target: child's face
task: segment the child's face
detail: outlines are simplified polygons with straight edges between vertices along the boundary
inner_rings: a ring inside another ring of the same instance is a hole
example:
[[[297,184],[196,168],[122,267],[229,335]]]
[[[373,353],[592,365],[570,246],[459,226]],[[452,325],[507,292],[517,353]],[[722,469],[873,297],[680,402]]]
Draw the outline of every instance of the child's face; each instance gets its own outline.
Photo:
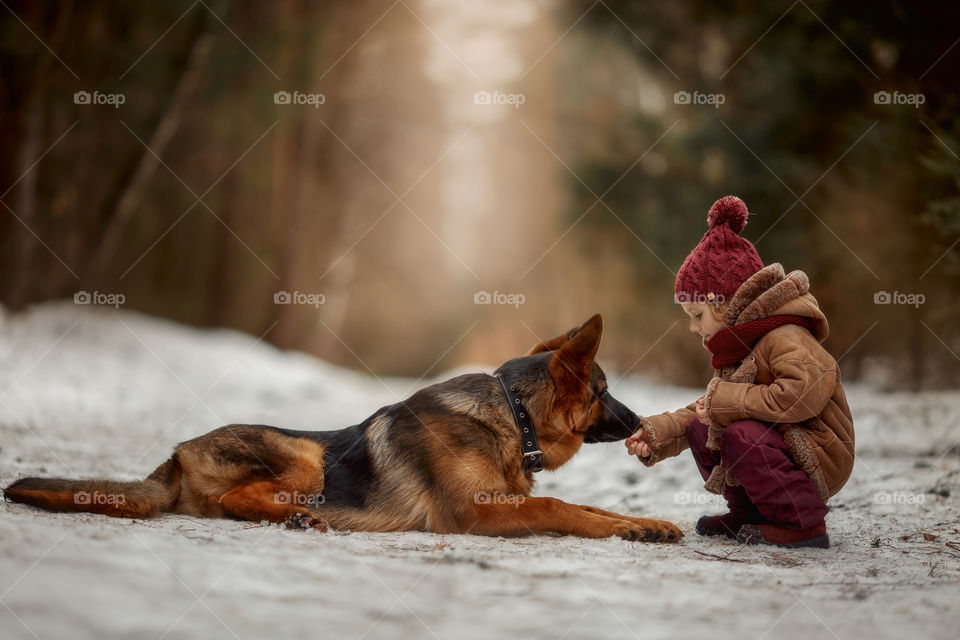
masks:
[[[700,335],[704,346],[719,331],[724,328],[723,323],[715,317],[713,311],[709,305],[705,303],[680,303],[683,309],[690,319],[690,331]]]

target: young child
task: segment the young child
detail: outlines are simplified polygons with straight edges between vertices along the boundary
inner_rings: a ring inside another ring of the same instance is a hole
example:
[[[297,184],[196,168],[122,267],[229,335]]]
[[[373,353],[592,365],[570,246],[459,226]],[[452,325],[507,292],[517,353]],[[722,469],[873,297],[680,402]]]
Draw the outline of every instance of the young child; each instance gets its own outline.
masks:
[[[714,375],[701,398],[684,408],[643,419],[639,430],[626,441],[627,450],[648,466],[690,448],[708,490],[725,496],[730,513],[700,517],[696,529],[700,535],[726,535],[743,543],[798,547],[829,547],[824,519],[827,499],[838,492],[851,473],[854,460],[854,430],[837,363],[820,344],[828,335],[828,322],[809,290],[809,280],[801,270],[785,274],[781,264],[764,265],[752,244],[739,236],[747,221],[747,207],[738,197],[728,196],[716,201],[708,213],[708,231],[684,262],[676,278],[675,297],[690,318],[690,331],[699,335],[711,358]]]

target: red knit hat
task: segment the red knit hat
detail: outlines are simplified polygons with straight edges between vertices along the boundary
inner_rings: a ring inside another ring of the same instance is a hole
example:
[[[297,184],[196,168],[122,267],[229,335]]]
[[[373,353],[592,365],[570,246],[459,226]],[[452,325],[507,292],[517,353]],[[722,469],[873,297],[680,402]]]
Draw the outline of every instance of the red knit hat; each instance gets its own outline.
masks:
[[[746,225],[748,213],[745,203],[739,197],[727,196],[716,201],[708,212],[708,229],[699,243],[685,260],[678,273],[675,286],[675,301],[680,302],[710,302],[720,304],[729,300],[739,287],[751,276],[765,267],[753,244],[738,235]]]

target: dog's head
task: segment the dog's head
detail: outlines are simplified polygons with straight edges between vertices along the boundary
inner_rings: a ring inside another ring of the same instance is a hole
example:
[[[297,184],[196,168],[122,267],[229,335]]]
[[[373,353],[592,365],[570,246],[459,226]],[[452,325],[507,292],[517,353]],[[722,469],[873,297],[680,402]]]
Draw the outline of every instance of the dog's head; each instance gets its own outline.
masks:
[[[624,439],[636,431],[640,420],[639,416],[609,394],[605,374],[595,361],[602,334],[602,318],[598,313],[582,324],[561,335],[535,345],[526,356],[513,359],[503,364],[495,373],[514,385],[537,423],[538,434],[559,439],[570,435],[583,436],[584,442],[604,442]]]

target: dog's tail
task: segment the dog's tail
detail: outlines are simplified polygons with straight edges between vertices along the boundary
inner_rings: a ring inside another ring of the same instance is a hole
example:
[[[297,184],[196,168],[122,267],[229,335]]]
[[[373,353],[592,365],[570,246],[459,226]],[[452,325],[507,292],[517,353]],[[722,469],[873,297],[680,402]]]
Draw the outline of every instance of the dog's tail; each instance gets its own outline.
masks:
[[[144,480],[127,482],[96,479],[78,480],[55,478],[21,478],[4,489],[4,497],[14,502],[24,503],[52,511],[67,512],[88,512],[117,517],[138,518],[149,517],[171,509],[179,498],[182,469],[175,456],[169,459]]]

